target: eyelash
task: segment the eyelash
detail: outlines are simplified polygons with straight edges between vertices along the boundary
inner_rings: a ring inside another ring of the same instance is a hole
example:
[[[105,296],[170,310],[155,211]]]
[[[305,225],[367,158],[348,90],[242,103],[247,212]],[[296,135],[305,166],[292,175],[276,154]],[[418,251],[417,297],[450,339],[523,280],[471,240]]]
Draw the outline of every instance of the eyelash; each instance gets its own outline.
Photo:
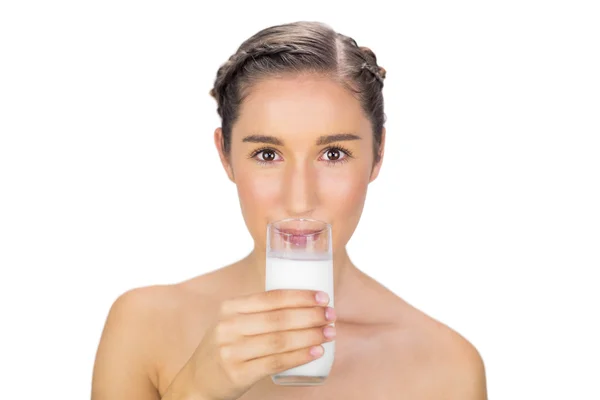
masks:
[[[334,145],[326,148],[321,154],[326,154],[328,151],[335,150],[339,151],[345,154],[345,157],[339,160],[325,160],[328,166],[332,166],[350,161],[348,159],[353,157],[352,152],[348,149],[338,145]],[[267,151],[271,151],[275,153],[279,153],[274,148],[268,147],[263,147],[253,151],[248,158],[254,159],[258,155],[263,152]],[[272,163],[272,161],[261,161],[263,160],[254,160],[261,165],[267,165]]]

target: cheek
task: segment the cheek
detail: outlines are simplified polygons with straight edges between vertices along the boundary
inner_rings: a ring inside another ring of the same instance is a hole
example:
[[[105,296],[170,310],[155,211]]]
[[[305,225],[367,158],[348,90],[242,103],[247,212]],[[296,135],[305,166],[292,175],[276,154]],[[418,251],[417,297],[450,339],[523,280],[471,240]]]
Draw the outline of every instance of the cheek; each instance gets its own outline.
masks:
[[[259,209],[267,209],[274,204],[278,204],[280,191],[276,176],[269,176],[269,174],[256,174],[248,173],[246,174],[239,174],[236,178],[236,182],[240,199],[241,206],[249,211],[256,211]]]
[[[258,174],[249,170],[244,171],[241,167],[240,172],[236,172],[235,178],[242,214],[248,229],[251,235],[257,241],[262,242],[266,234],[266,226],[272,216],[270,214],[273,210],[277,210],[280,203],[280,193],[277,175],[262,174]]]
[[[322,174],[319,178],[319,198],[324,214],[328,216],[333,226],[333,233],[334,247],[345,245],[350,239],[356,228],[362,214],[369,182],[369,176],[365,174],[363,168],[350,168],[336,174],[326,173]]]
[[[358,208],[362,209],[368,183],[368,179],[361,178],[360,174],[351,171],[341,174],[328,174],[326,170],[319,178],[319,197],[322,205],[326,207],[331,217],[342,215],[346,215],[353,210]]]

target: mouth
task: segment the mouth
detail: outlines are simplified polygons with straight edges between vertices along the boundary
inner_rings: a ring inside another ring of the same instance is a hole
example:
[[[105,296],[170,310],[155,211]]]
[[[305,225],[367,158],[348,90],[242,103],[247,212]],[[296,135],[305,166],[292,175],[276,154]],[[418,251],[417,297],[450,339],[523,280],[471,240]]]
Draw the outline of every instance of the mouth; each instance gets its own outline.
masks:
[[[297,219],[291,219],[283,220],[271,223],[273,232],[282,242],[287,243],[293,248],[304,248],[320,242],[323,238],[322,234],[327,234],[329,225],[323,221],[299,218]]]
[[[304,230],[291,229],[280,231],[280,235],[284,241],[291,244],[295,246],[304,247],[310,242],[316,242],[319,238],[322,232],[318,230]]]

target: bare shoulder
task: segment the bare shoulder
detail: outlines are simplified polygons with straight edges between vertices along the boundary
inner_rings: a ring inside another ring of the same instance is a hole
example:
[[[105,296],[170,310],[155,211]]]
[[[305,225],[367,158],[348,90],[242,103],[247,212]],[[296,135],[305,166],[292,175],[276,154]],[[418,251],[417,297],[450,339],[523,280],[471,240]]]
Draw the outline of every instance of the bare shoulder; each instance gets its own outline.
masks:
[[[435,390],[446,395],[452,394],[452,399],[462,399],[483,400],[487,399],[486,377],[483,359],[476,347],[460,334],[446,325],[428,316],[423,314],[423,319],[428,322],[422,329],[425,350],[433,362],[429,365],[424,365],[437,376],[439,384]],[[429,343],[430,347],[426,348]]]
[[[416,387],[420,389],[419,393],[428,393],[436,398],[470,400],[487,400],[486,376],[483,359],[475,346],[462,335],[445,324],[433,318],[398,298],[397,301],[405,315],[398,317],[396,328],[398,333],[393,339],[397,353],[394,362],[402,368],[411,368],[418,375],[412,377],[414,382],[419,382]]]
[[[207,273],[179,283],[164,285],[156,285],[134,288],[123,293],[115,300],[110,309],[107,323],[120,319],[127,322],[126,326],[118,325],[125,329],[147,328],[154,324],[159,324],[180,319],[182,314],[190,312],[197,312],[199,308],[213,309],[214,303],[220,301],[224,292],[222,286],[222,275],[227,271],[223,269]]]
[[[474,345],[458,332],[413,306],[379,283],[369,277],[361,278],[373,293],[377,292],[377,308],[388,310],[379,317],[384,323],[382,329],[389,369],[395,376],[391,377],[398,390],[414,392],[411,398],[434,398],[472,400],[487,400],[486,376],[483,359]],[[396,349],[390,353],[389,348]]]
[[[155,313],[160,310],[172,307],[180,296],[180,290],[178,290],[177,285],[155,285],[153,286],[139,287],[127,291],[122,294],[115,300],[110,309],[109,317],[125,314],[129,317],[133,317],[138,322],[149,319],[153,319],[156,315]]]
[[[127,291],[118,296],[109,309],[97,350],[92,379],[92,400],[136,398],[142,400],[159,398],[159,372],[162,360],[171,343],[175,343],[179,340],[178,333],[184,331],[189,320],[186,316],[203,307],[208,307],[201,292],[193,290],[189,282],[179,284],[138,287]]]
[[[150,287],[130,290],[120,295],[113,303],[108,313],[97,350],[93,371],[92,388],[92,400],[129,398],[148,399],[159,399],[154,383],[153,359],[151,354],[148,350],[153,348],[156,339],[152,333],[156,325],[157,315],[156,310],[163,308],[166,302],[161,301],[170,297],[170,290],[165,287]]]
[[[182,310],[182,306],[190,297],[190,293],[180,284],[173,284],[171,285],[157,285],[134,288],[125,292],[115,299],[110,308],[106,322],[105,331],[109,330],[114,331],[118,330],[124,333],[129,331],[134,332],[143,330],[146,331],[145,337],[151,338],[154,331],[147,331],[166,322],[167,319],[176,318],[178,313]]]
[[[123,293],[115,300],[111,307],[106,321],[105,332],[120,331],[122,335],[131,332],[131,334],[143,332],[143,337],[153,346],[168,339],[164,335],[172,336],[174,329],[164,329],[165,325],[174,328],[182,328],[190,322],[189,315],[194,315],[193,323],[209,318],[209,314],[215,310],[214,306],[219,300],[221,292],[211,285],[212,277],[210,273],[183,282],[166,285],[157,285],[134,288]]]

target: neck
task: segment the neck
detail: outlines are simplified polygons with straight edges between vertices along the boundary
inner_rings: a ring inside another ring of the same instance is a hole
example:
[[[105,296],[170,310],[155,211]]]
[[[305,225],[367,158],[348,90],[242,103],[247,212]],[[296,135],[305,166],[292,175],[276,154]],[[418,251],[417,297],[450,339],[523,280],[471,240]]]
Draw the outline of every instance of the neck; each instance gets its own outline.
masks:
[[[254,248],[252,252],[238,264],[244,272],[245,282],[248,292],[265,291],[266,251]],[[345,248],[334,253],[333,257],[334,293],[339,293],[343,286],[347,275],[357,268],[352,263]]]

